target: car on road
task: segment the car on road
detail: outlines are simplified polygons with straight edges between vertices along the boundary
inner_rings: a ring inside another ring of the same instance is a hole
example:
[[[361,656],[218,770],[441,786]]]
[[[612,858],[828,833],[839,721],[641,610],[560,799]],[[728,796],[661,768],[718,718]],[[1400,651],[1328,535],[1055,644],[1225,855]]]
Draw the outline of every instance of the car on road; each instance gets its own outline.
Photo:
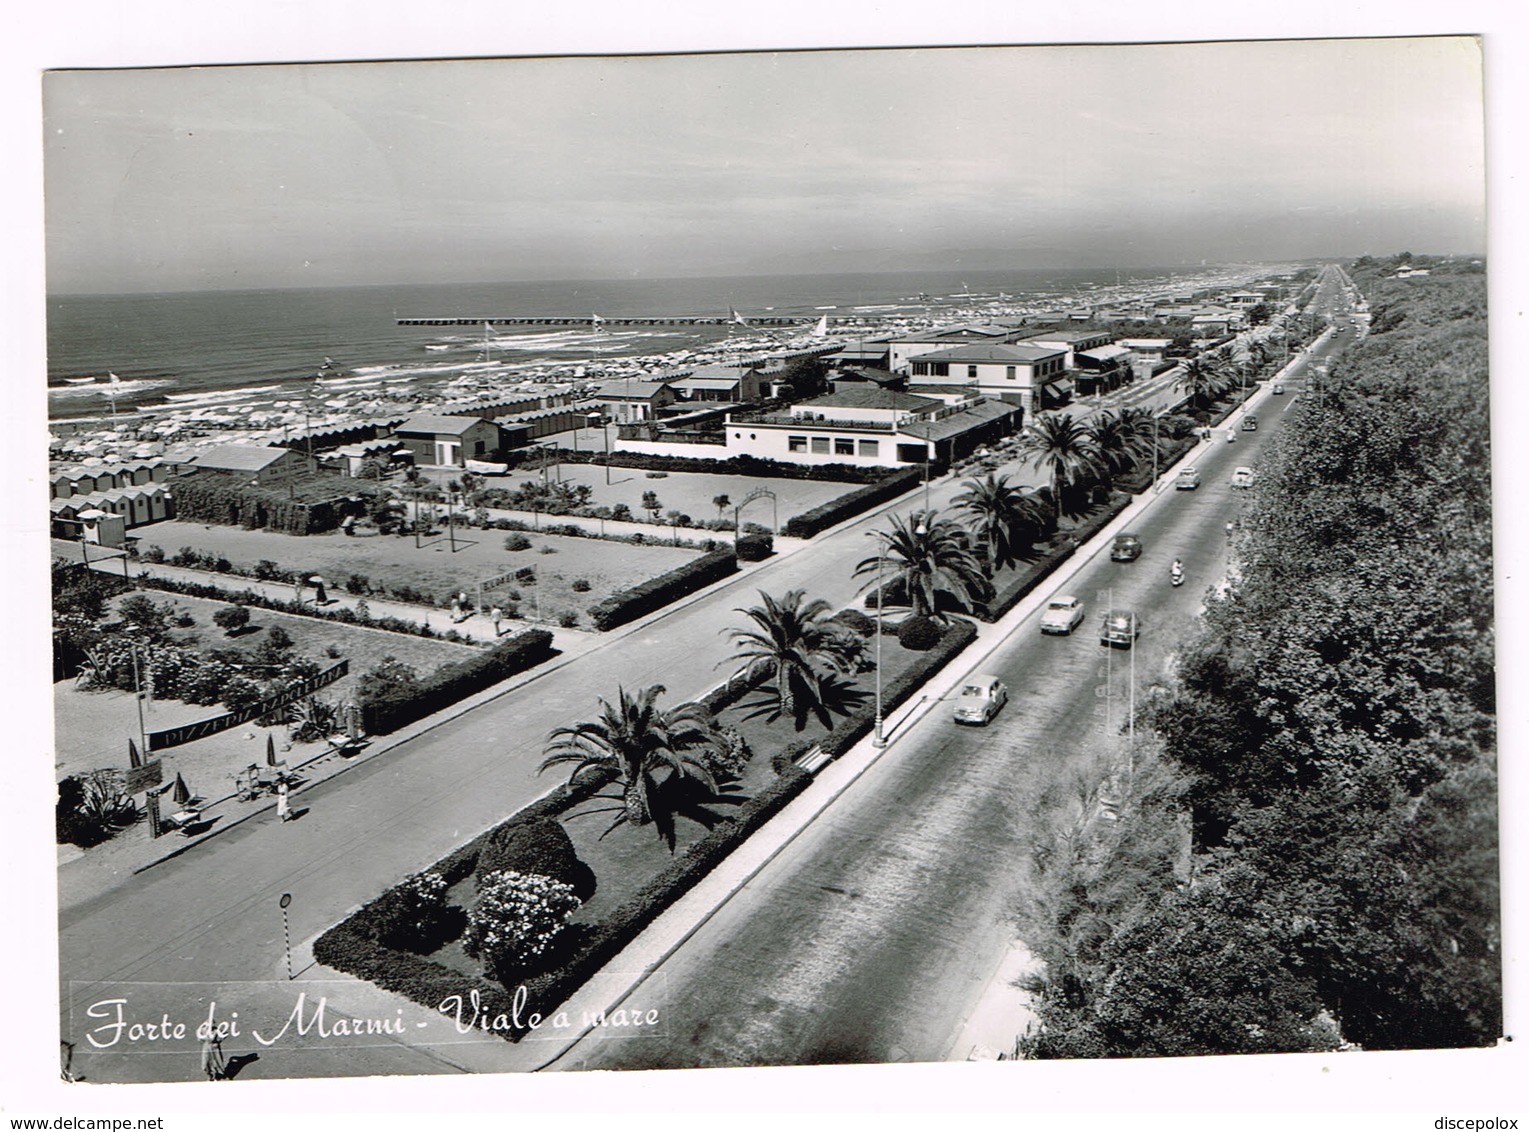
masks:
[[[1057,594],[1050,600],[1040,619],[1040,628],[1042,633],[1064,635],[1069,634],[1083,621],[1085,614],[1084,606],[1079,598],[1071,595]]]
[[[1257,416],[1250,414],[1243,419],[1241,426],[1243,431],[1257,431],[1259,426]]]
[[[1140,626],[1139,617],[1130,609],[1113,609],[1104,614],[1101,625],[1100,640],[1102,645],[1131,647],[1139,635]]]
[[[1231,480],[1231,487],[1236,488],[1251,488],[1256,480],[1256,472],[1254,468],[1247,466],[1239,466],[1234,470]]]
[[[1280,383],[1275,383],[1272,388],[1272,395],[1283,395],[1285,391],[1284,386]]]
[[[953,722],[987,725],[1007,701],[1008,691],[1005,684],[996,675],[984,674],[971,677],[963,685],[956,699],[953,714]]]
[[[1143,548],[1141,539],[1133,533],[1123,533],[1116,536],[1113,542],[1110,555],[1112,561],[1133,561],[1141,556]]]
[[[1175,490],[1193,490],[1199,488],[1201,477],[1200,472],[1196,468],[1191,466],[1180,470],[1175,480]]]

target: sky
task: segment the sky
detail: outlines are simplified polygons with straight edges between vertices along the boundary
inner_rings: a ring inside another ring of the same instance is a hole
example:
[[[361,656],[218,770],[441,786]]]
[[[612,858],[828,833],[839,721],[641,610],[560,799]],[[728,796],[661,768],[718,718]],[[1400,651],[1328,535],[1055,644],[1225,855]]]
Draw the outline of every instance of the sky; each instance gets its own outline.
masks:
[[[1099,46],[830,51],[52,71],[42,83],[48,291],[58,293],[414,282],[961,268],[1149,266],[1395,252],[1484,253],[1486,241],[1482,51],[1475,38],[1445,37]]]

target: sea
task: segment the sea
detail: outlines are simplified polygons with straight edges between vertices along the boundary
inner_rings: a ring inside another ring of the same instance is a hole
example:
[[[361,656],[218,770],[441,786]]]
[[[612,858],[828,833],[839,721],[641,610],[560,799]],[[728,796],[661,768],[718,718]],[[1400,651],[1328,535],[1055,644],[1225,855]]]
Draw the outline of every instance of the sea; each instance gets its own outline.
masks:
[[[1083,303],[1090,292],[1190,281],[1207,269],[1083,268],[950,273],[918,272],[329,287],[321,289],[225,290],[154,294],[77,294],[48,296],[48,419],[84,425],[113,415],[276,402],[314,392],[360,393],[381,388],[425,396],[465,373],[487,379],[525,375],[599,376],[603,365],[683,351],[703,351],[745,330],[743,324],[618,327],[570,326],[398,325],[399,318],[718,318],[789,318],[808,328],[827,315],[831,334],[898,318],[938,318],[990,304]]]

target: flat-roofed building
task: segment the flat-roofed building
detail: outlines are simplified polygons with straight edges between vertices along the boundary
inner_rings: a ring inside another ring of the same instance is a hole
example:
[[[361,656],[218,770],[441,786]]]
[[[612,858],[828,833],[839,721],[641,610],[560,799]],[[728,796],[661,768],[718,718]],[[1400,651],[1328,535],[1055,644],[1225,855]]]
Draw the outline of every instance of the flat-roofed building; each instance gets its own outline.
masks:
[[[949,405],[941,399],[870,387],[837,392],[795,404],[785,413],[729,417],[725,427],[728,456],[747,455],[795,463],[894,466],[957,458],[1018,428],[1023,411],[1017,406],[985,401],[969,396]]]

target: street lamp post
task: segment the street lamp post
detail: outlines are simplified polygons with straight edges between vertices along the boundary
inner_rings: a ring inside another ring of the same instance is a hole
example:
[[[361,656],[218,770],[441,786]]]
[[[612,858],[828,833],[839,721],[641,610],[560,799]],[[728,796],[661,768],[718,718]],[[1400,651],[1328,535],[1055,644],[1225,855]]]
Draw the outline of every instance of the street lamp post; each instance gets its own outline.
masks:
[[[883,540],[878,551],[876,582],[876,652],[875,657],[876,677],[875,688],[876,706],[873,744],[877,749],[885,746],[885,739],[883,729],[883,683],[882,650],[883,608],[885,598],[882,579],[885,560],[885,543]]]

